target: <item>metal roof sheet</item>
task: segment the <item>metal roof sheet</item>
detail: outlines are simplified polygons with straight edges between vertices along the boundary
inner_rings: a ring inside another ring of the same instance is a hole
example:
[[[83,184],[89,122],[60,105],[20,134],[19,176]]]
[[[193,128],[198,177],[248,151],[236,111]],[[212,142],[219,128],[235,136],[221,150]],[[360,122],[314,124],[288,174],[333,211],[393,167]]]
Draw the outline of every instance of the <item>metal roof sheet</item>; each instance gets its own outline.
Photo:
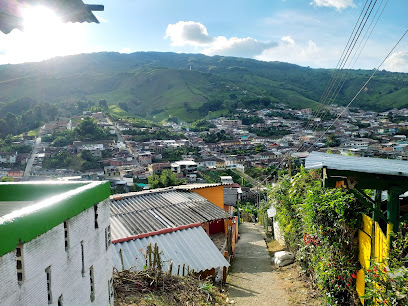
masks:
[[[174,232],[147,237],[113,244],[113,260],[115,268],[122,271],[121,257],[120,259],[119,250],[122,249],[123,264],[125,269],[143,270],[145,263],[144,254],[148,245],[157,243],[160,252],[162,252],[163,270],[168,271],[171,259],[173,262],[172,274],[177,274],[178,265],[182,266],[184,263],[186,271],[188,266],[191,272],[192,268],[197,272],[203,271],[214,268],[228,267],[229,263],[225,259],[215,245],[207,235],[201,226],[197,227],[180,230]]]
[[[232,217],[228,213],[203,197],[193,192],[168,189],[164,189],[156,192],[152,192],[148,193],[144,192],[128,194],[122,197],[111,198],[111,206],[112,240],[115,240],[144,233],[148,233],[166,228],[172,228],[184,225],[207,222]]]
[[[311,152],[309,156],[306,158],[305,169],[316,169],[325,167],[329,169],[360,172],[367,173],[401,176],[408,176],[408,162],[406,161],[386,159],[363,157],[346,156],[317,152]]]
[[[41,5],[49,8],[54,11],[60,17],[63,22],[91,22],[100,23],[92,12],[93,11],[104,11],[104,5],[92,5],[84,4],[82,0],[27,0],[23,1],[15,0],[0,0],[0,31],[7,34],[16,28],[22,30],[23,28],[23,20],[22,11],[29,6],[34,6]]]

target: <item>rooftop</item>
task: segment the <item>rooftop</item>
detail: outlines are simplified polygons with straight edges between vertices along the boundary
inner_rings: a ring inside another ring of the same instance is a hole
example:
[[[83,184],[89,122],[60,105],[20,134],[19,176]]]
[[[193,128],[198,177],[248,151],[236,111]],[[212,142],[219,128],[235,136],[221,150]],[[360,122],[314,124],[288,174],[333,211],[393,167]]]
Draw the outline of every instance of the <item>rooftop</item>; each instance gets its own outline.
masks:
[[[44,182],[6,183],[0,183],[0,256],[5,254],[15,249],[20,240],[23,243],[30,241],[68,219],[73,217],[96,204],[108,198],[110,194],[110,186],[108,182],[63,182],[59,181],[53,182]]]
[[[334,154],[316,152],[312,152],[306,159],[305,168],[310,169],[324,168],[336,170],[341,170],[359,172],[375,174],[379,174],[408,177],[408,162],[399,160],[386,159],[363,157],[346,156]]]
[[[92,5],[86,4],[81,0],[72,0],[68,1],[64,0],[32,0],[28,1],[6,0],[0,0],[0,31],[7,34],[16,28],[22,30],[23,28],[23,18],[22,13],[27,4],[34,6],[39,5],[43,5],[55,11],[56,15],[61,16],[62,21],[67,22],[91,22],[100,23],[92,12],[93,11],[104,11],[104,5]]]
[[[144,191],[116,196],[111,196],[111,215],[112,241],[116,240],[136,236],[141,234],[159,231],[168,228],[173,228],[190,224],[208,222],[231,217],[228,213],[198,194],[184,190],[178,190],[174,188],[164,188],[155,190],[148,192]]]
[[[183,229],[168,233],[156,235],[120,243],[113,243],[113,257],[114,265],[118,270],[122,270],[122,261],[120,251],[122,252],[123,264],[125,269],[133,268],[136,270],[143,270],[145,264],[144,253],[148,245],[157,243],[160,252],[162,252],[161,259],[163,262],[163,270],[168,272],[170,260],[173,261],[173,268],[172,273],[176,275],[179,264],[181,267],[185,264],[185,270],[188,266],[190,270],[198,272],[230,265],[228,263],[208,236],[201,226],[197,226],[191,228]]]

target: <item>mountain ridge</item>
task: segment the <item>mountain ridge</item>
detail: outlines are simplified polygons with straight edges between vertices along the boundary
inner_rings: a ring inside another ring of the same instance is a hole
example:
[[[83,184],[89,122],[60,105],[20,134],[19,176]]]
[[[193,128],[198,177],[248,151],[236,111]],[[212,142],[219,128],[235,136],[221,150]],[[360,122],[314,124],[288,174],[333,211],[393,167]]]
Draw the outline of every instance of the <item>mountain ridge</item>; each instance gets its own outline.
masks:
[[[207,56],[200,54],[180,54],[168,52],[139,52],[128,54],[112,52],[102,52],[58,57],[41,62],[0,66],[0,109],[14,100],[26,97],[34,98],[40,101],[69,106],[79,100],[90,100],[96,102],[101,99],[107,100],[109,104],[124,105],[130,113],[144,117],[161,120],[173,115],[185,120],[191,121],[207,115],[209,111],[221,112],[258,103],[262,98],[265,108],[268,100],[270,105],[282,103],[294,108],[316,107],[333,74],[334,69],[315,69],[282,62],[263,62],[252,59],[220,56]],[[404,107],[408,105],[407,93],[408,74],[379,71],[353,105],[368,109],[383,110],[395,107]],[[370,76],[373,71],[363,70],[345,70],[344,87],[339,91],[335,103],[339,105],[347,104]]]

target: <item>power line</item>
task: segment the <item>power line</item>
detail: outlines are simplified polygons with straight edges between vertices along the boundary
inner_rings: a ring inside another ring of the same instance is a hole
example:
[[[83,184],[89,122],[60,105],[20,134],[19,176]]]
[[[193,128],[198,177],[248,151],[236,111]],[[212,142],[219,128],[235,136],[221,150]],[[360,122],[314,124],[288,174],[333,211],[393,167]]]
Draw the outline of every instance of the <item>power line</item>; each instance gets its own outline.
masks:
[[[408,28],[384,59],[381,63],[374,71],[367,81],[364,84],[353,98],[347,105],[344,109],[333,122],[322,134],[316,141],[312,146],[310,146],[308,150],[314,146],[324,135],[338,120],[344,113],[354,101],[366,86],[370,81],[376,73],[388,58],[394,50],[402,40],[408,32]]]
[[[307,130],[311,125],[315,117],[317,118],[317,115],[320,114],[321,109],[324,107],[324,103],[321,102],[325,101],[326,97],[329,93],[338,76],[338,71],[340,68],[345,56],[350,48],[352,42],[350,42],[351,40],[354,41],[354,37],[355,38],[358,31],[356,31],[357,25],[358,25],[360,21],[359,29],[360,28],[364,18],[365,17],[369,7],[367,9],[366,13],[365,13],[363,18],[360,23],[361,17],[367,5],[368,1],[369,0],[366,0],[365,4],[363,8],[360,13],[359,17],[354,26],[352,33],[351,33],[344,49],[340,57],[335,69],[328,86],[327,86],[319,100],[320,105],[318,107],[317,111],[315,111],[315,115],[310,119],[308,124],[305,129]],[[371,0],[369,6],[371,6],[372,0]],[[352,39],[353,36],[353,40]]]

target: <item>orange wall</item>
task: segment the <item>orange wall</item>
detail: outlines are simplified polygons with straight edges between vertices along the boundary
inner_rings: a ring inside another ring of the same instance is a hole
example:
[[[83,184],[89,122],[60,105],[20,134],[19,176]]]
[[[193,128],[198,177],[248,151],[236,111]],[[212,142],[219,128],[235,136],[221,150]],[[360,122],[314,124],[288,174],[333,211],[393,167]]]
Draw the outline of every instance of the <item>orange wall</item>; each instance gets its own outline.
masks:
[[[223,190],[223,186],[216,186],[212,187],[202,188],[192,190],[192,192],[196,193],[205,198],[222,209],[224,209]]]

